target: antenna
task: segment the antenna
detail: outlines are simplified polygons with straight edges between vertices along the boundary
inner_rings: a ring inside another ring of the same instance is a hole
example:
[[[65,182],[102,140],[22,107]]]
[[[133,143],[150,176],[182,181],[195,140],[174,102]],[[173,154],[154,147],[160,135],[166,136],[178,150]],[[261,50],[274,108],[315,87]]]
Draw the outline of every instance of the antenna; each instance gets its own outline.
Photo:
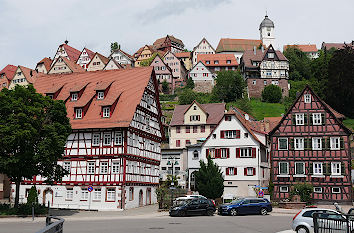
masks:
[[[268,17],[267,10],[266,8],[266,13],[265,17]]]

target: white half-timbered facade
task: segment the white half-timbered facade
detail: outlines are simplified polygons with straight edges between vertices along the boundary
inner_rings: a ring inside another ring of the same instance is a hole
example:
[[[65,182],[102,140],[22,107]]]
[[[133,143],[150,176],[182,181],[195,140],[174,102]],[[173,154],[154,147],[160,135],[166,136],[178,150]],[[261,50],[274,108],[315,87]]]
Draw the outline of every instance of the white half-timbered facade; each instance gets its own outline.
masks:
[[[38,190],[40,203],[49,203],[50,207],[58,208],[108,210],[120,210],[152,204],[156,202],[155,190],[159,182],[159,168],[161,153],[160,143],[162,139],[161,109],[159,104],[157,84],[153,68],[148,67],[125,70],[116,70],[98,71],[93,74],[87,73],[76,74],[74,79],[71,74],[65,75],[46,76],[38,80],[35,85],[37,91],[56,99],[65,101],[68,115],[71,121],[73,131],[68,138],[65,148],[63,159],[57,163],[69,172],[62,180],[50,185],[45,183],[43,177],[35,177],[31,180],[24,181],[20,188],[20,200],[26,202],[28,190],[35,184]],[[92,192],[87,191],[90,186],[94,187]]]

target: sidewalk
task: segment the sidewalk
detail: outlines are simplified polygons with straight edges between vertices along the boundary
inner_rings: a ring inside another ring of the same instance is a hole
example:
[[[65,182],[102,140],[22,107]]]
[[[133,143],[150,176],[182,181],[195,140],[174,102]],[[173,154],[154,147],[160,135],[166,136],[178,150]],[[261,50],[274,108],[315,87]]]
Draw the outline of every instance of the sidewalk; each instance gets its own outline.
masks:
[[[286,209],[282,208],[274,207],[272,213],[287,214],[294,214],[294,215],[298,213],[301,209]],[[335,206],[333,205],[314,205],[318,208],[332,209],[335,210]],[[348,212],[350,208],[354,208],[354,206],[350,205],[340,205],[342,208],[344,213],[346,213]]]

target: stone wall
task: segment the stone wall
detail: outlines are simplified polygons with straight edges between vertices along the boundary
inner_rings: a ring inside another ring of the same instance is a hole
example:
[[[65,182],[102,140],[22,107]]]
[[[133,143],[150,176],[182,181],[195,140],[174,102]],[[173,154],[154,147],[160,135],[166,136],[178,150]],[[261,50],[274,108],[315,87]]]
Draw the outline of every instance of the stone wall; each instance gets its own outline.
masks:
[[[261,78],[263,79],[257,78],[248,78],[247,81],[248,93],[250,98],[261,98],[262,90],[263,92],[264,87],[269,85],[272,84],[272,81],[278,81],[279,85],[278,83],[279,86],[282,90],[282,96],[284,97],[289,95],[288,82],[288,80],[286,79],[267,79]],[[264,81],[266,81],[267,82],[265,86]],[[257,82],[254,84],[253,80]]]
[[[213,82],[211,81],[194,81],[194,91],[198,92],[207,93],[211,93],[213,88]]]

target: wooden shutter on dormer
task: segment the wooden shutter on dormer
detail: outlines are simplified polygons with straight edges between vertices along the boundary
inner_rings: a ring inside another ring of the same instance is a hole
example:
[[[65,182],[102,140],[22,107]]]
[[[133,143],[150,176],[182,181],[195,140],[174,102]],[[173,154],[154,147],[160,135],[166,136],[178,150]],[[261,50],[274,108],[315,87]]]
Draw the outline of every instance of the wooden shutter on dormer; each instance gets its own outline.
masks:
[[[239,139],[240,137],[240,130],[236,130],[236,138]]]
[[[256,148],[252,148],[252,158],[256,158]]]
[[[220,138],[224,138],[224,131],[220,131]]]
[[[236,148],[236,158],[240,158],[240,148]]]

